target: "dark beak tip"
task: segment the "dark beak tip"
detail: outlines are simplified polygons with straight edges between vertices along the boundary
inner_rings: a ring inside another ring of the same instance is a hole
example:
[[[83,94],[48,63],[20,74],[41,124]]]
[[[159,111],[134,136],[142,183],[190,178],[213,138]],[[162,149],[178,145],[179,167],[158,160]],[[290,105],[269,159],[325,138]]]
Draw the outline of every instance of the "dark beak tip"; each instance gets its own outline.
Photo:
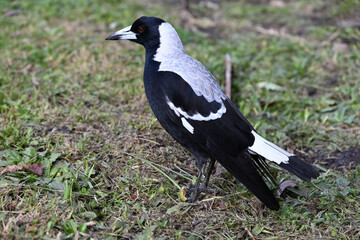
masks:
[[[114,34],[115,33],[109,35],[104,39],[107,40],[118,40],[119,38],[119,36]]]

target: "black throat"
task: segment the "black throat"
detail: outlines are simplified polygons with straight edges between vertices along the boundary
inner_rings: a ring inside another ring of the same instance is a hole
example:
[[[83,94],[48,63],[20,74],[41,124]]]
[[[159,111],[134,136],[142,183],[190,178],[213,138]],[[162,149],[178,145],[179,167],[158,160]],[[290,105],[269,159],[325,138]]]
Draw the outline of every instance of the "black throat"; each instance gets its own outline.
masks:
[[[155,55],[157,50],[160,46],[160,40],[158,39],[154,39],[154,40],[149,42],[145,44],[144,45],[146,53],[145,56],[146,63],[152,61]]]

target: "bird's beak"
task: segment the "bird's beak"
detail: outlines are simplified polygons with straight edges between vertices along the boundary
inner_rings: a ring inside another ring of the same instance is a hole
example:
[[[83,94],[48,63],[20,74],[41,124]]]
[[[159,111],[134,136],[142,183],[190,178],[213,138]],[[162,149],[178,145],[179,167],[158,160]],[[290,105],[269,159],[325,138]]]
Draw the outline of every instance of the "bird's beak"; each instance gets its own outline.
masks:
[[[131,26],[129,26],[127,27],[122,29],[109,35],[104,39],[107,40],[121,40],[125,39],[130,40],[137,40],[136,33],[135,33],[131,31],[130,32]]]

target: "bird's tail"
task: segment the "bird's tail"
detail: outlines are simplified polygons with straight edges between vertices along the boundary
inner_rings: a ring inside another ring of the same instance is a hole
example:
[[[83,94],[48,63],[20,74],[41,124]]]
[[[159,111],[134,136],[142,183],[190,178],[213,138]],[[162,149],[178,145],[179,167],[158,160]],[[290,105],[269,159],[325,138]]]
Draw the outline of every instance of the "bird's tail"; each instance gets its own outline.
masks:
[[[295,156],[290,156],[289,159],[288,163],[280,163],[279,166],[294,174],[303,180],[309,182],[313,179],[317,178],[319,175],[318,171],[311,165],[307,163],[298,157],[294,155]]]
[[[261,201],[268,207],[273,210],[279,210],[279,204],[273,194],[270,190],[267,185],[259,174],[258,167],[249,154],[246,152],[240,154],[235,158],[230,158],[223,159],[224,156],[218,157],[217,159],[221,165],[222,165],[235,177],[244,185]],[[261,171],[262,175],[264,173]]]
[[[250,152],[255,153],[277,164],[281,167],[285,169],[294,174],[303,180],[309,182],[313,178],[318,178],[319,174],[315,167],[307,163],[298,157],[293,154],[289,153],[272,143],[263,138],[254,131],[251,131],[255,138],[254,144],[249,148]]]

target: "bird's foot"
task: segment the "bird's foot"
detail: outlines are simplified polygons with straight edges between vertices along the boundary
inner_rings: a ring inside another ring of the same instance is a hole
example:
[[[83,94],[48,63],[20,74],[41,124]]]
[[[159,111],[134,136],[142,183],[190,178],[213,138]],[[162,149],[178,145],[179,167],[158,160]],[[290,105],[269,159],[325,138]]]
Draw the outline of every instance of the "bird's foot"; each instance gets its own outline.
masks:
[[[186,201],[191,203],[196,201],[197,199],[198,194],[202,192],[204,193],[213,194],[225,194],[225,192],[224,191],[214,187],[204,186],[202,183],[197,190],[195,187],[187,187],[185,191],[185,196],[191,195]]]
[[[190,197],[186,198],[186,202],[193,203],[197,200],[197,195],[196,197],[194,193],[192,193]],[[187,195],[186,193],[185,197]],[[187,190],[186,192],[188,192]]]

